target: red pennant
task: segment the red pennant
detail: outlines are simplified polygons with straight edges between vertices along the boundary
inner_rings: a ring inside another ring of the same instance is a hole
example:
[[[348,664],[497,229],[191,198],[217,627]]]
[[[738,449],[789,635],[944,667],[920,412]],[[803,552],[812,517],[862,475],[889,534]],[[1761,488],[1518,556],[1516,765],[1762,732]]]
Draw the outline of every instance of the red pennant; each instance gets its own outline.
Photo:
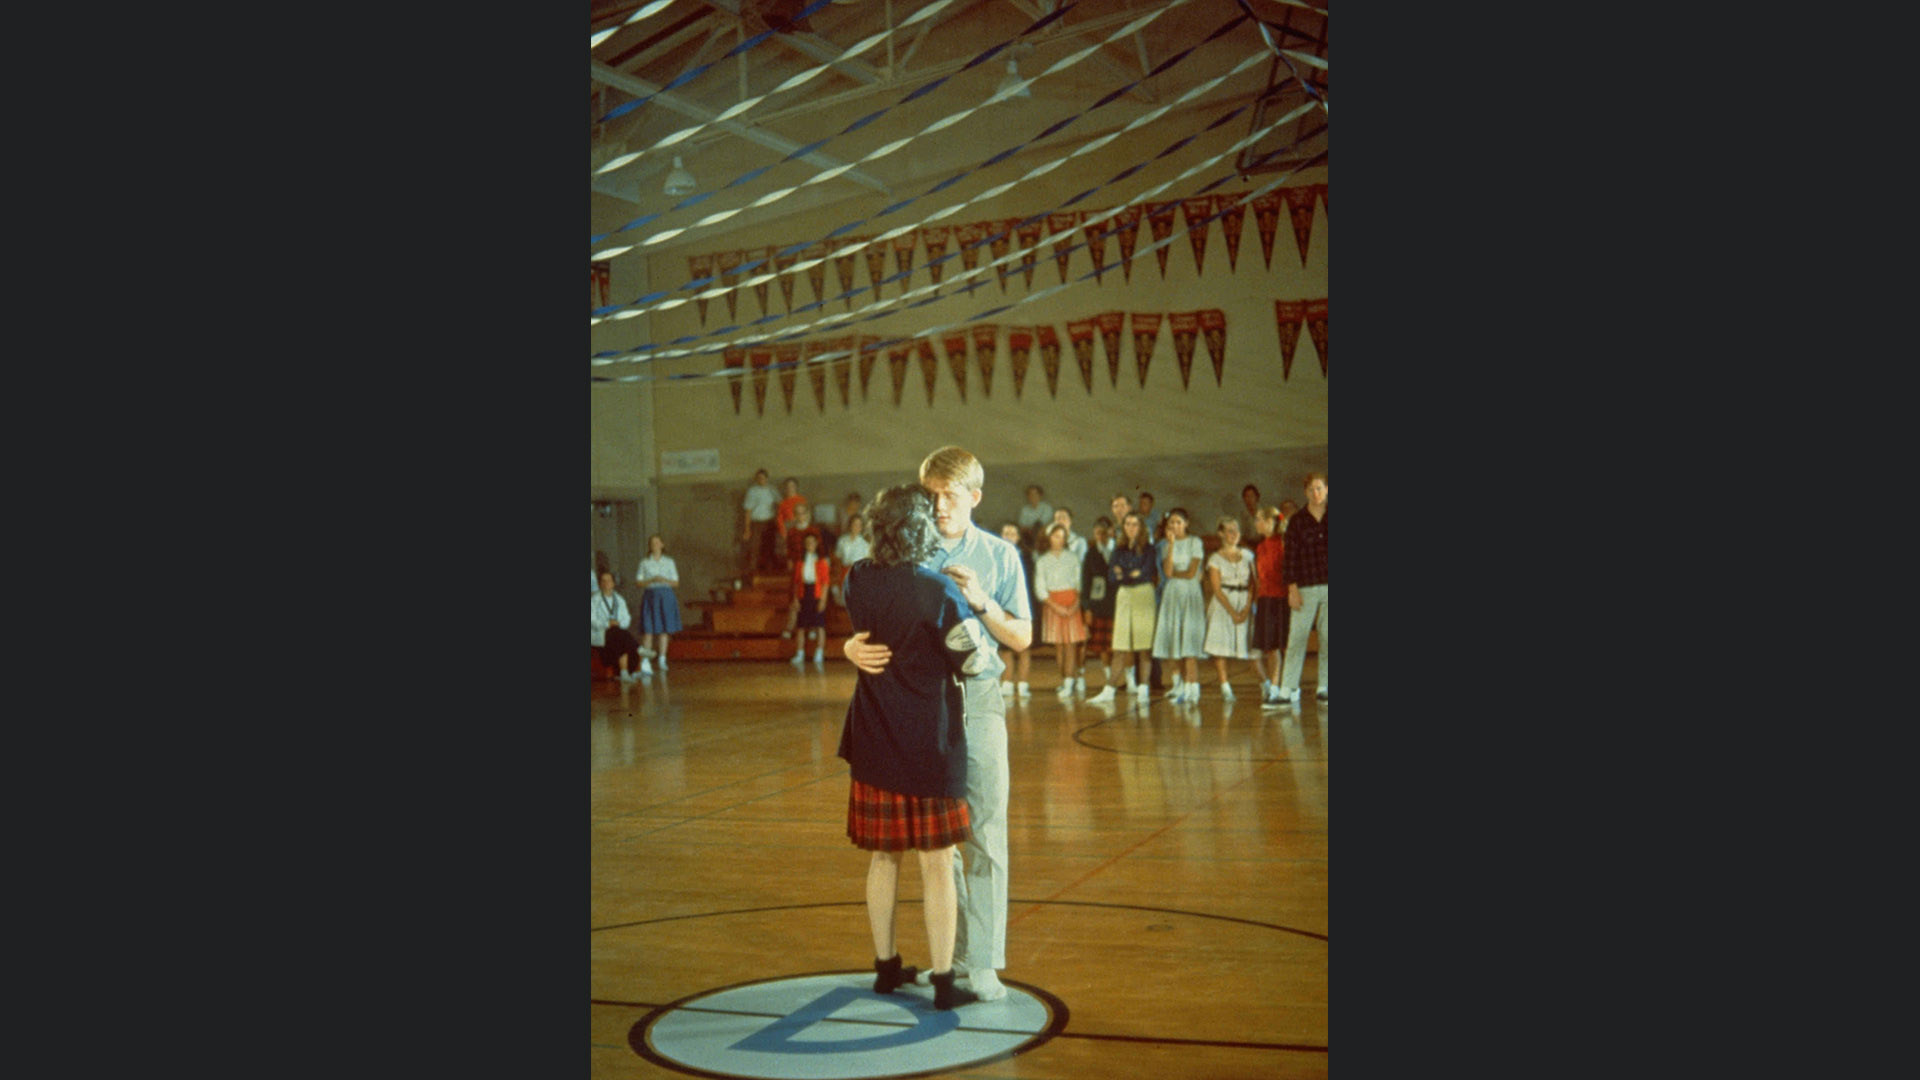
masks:
[[[918,242],[918,232],[910,231],[902,235],[894,237],[891,242],[896,264],[896,273],[900,275],[900,290],[903,294],[911,288],[911,277],[914,261],[914,252]]]
[[[793,403],[793,396],[801,353],[799,344],[783,344],[775,347],[775,362],[780,365],[780,380],[787,413],[791,416]]]
[[[976,360],[982,375],[983,396],[990,397],[991,384],[997,350],[997,326],[993,324],[977,324],[972,329]]]
[[[1103,284],[1104,260],[1106,242],[1108,231],[1114,227],[1114,218],[1104,216],[1100,221],[1088,224],[1089,219],[1105,213],[1100,210],[1082,211],[1079,216],[1096,277],[1096,284]]]
[[[925,338],[916,340],[916,353],[919,360],[924,382],[929,406],[933,405],[939,368],[937,355],[932,340]]]
[[[611,276],[610,261],[590,261],[590,310],[610,306],[610,286]]]
[[[1057,399],[1057,389],[1060,366],[1061,344],[1055,327],[1049,323],[1036,327],[1038,343],[1047,380],[1050,396]]]
[[[858,343],[857,338],[849,336],[833,340],[830,344],[832,352],[837,354],[832,362],[833,378],[844,408],[850,407],[850,379],[854,356]]]
[[[863,401],[868,401],[870,376],[878,358],[880,347],[878,337],[861,335],[858,343],[860,380],[860,389]]]
[[[897,408],[900,405],[911,348],[911,342],[894,343],[888,347],[888,357],[893,390],[893,401]]]
[[[1143,389],[1162,317],[1159,313],[1134,313],[1131,317],[1132,330],[1134,341],[1139,383]]]
[[[723,351],[725,367],[744,370],[746,361],[745,350],[741,348],[728,348]],[[728,380],[736,416],[740,413],[742,390],[742,375],[729,375]]]
[[[873,243],[865,250],[865,260],[875,303],[881,301],[881,284],[887,275],[885,263],[886,257],[886,245],[881,243]]]
[[[1220,221],[1231,272],[1237,268],[1237,255],[1243,231],[1247,205],[1238,196],[1227,194],[1215,194],[1214,199],[1214,212],[1220,214]]]
[[[1216,378],[1216,387],[1222,385],[1223,366],[1225,355],[1226,324],[1224,310],[1210,309],[1197,312],[1201,330]]]
[[[1155,255],[1163,281],[1166,275],[1170,246],[1159,242],[1169,239],[1174,225],[1174,216],[1179,206],[1178,201],[1145,203],[1145,212],[1156,246]]]
[[[1198,314],[1191,312],[1175,312],[1168,315],[1169,327],[1173,335],[1177,361],[1181,374],[1183,389],[1190,389],[1190,375],[1199,325]]]
[[[1031,349],[1034,342],[1033,327],[1008,327],[1008,341],[1009,355],[1013,371],[1016,398],[1020,397],[1023,389],[1024,379],[1029,365]]]
[[[967,338],[964,331],[950,332],[943,336],[943,343],[961,402],[966,402],[967,378]]]
[[[824,241],[809,246],[802,252],[803,258],[811,262],[806,271],[815,306],[824,303],[824,274],[831,251],[831,243]]]
[[[1323,376],[1327,376],[1328,360],[1328,299],[1323,298],[1308,301],[1305,308],[1304,316],[1308,330],[1319,356],[1319,363]]]
[[[989,223],[989,227],[995,237],[988,245],[994,262],[999,284],[1004,294],[1007,289],[1007,279],[1012,271],[1003,261],[1010,251],[1013,235],[1013,229],[1019,219],[1011,219]]]
[[[1038,256],[1038,250],[1044,226],[1044,220],[1036,220],[1023,224],[1019,224],[1016,229],[1016,236],[1022,249],[1020,260],[1023,268],[1025,285],[1030,292]]]
[[[847,237],[833,242],[834,260],[837,278],[841,287],[840,296],[847,310],[851,311],[852,299],[855,294],[854,277],[854,267],[859,251],[870,242],[871,236]]]
[[[714,255],[710,254],[689,256],[691,285],[702,292],[712,283],[708,280],[713,276]],[[708,298],[702,294],[695,299],[700,323],[703,328],[707,320]]]
[[[927,265],[932,283],[937,286],[941,283],[946,262],[944,258],[949,239],[953,231],[952,226],[927,227],[920,231],[920,236],[927,252]]]
[[[1047,228],[1051,236],[1065,238],[1055,240],[1052,247],[1061,283],[1066,284],[1068,279],[1072,248],[1074,244],[1074,235],[1079,219],[1079,213],[1069,211],[1060,213],[1049,213],[1047,217]]]
[[[1096,322],[1092,319],[1067,322],[1068,334],[1087,393],[1091,394],[1093,383],[1094,340],[1096,331]]]
[[[730,321],[737,319],[737,287],[738,269],[745,261],[745,251],[720,252],[716,258],[722,284],[727,290],[724,295],[728,306]]]
[[[768,367],[773,363],[773,351],[769,348],[758,348],[749,350],[748,357],[752,372],[752,380],[757,413],[764,416],[764,405],[767,387]]]
[[[1283,381],[1290,377],[1290,371],[1304,318],[1305,301],[1285,301],[1275,300],[1276,323],[1278,328],[1283,366]]]
[[[1315,185],[1319,195],[1322,212],[1330,222],[1330,212],[1329,189],[1328,185],[1323,183]]]
[[[1180,205],[1187,228],[1197,276],[1201,275],[1207,243],[1208,222],[1214,211],[1214,200],[1210,195],[1182,200]]]
[[[1121,361],[1121,340],[1125,327],[1125,313],[1118,311],[1100,313],[1095,318],[1108,364],[1110,376],[1110,386],[1117,389],[1117,375]]]
[[[1113,220],[1117,225],[1117,233],[1124,279],[1130,284],[1130,263],[1137,245],[1138,231],[1143,211],[1141,206],[1136,205],[1126,207],[1117,214]]]
[[[776,347],[776,354],[783,362],[790,360],[798,366],[804,366],[816,403],[817,411],[823,414],[825,407],[826,368],[824,364],[811,362],[811,355],[815,348],[815,343],[810,343],[804,348],[798,344],[787,344]],[[807,361],[802,365],[803,353],[810,354],[805,357]]]
[[[782,256],[777,253],[779,249],[769,248],[774,270],[779,275],[778,282],[786,313],[791,315],[793,306],[794,281],[790,271],[799,259],[798,253]]]
[[[960,256],[965,270],[972,271],[978,268],[980,253],[980,243],[994,232],[994,222],[977,222],[969,224],[955,226],[956,240],[960,247]],[[971,294],[978,283],[977,275],[967,278],[966,293]]]
[[[1255,217],[1266,267],[1271,270],[1271,258],[1276,235],[1280,210],[1284,202],[1284,197],[1276,190],[1255,198],[1251,203]]]
[[[1310,242],[1316,189],[1313,185],[1282,187],[1279,192],[1284,196],[1303,267],[1306,262]]]

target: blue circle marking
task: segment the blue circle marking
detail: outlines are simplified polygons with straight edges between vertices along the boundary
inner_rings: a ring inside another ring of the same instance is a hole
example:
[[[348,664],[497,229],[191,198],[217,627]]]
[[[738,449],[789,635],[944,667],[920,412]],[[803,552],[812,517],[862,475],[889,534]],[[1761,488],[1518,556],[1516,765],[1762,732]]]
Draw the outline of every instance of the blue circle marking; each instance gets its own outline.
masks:
[[[868,1080],[950,1070],[1005,1058],[1052,1038],[1066,1023],[1065,1007],[1050,996],[1007,981],[1008,996],[1000,1001],[971,1003],[946,1012],[932,1008],[932,988],[909,984],[886,996],[873,993],[871,972],[844,972],[781,978],[729,987],[693,996],[661,1008],[636,1023],[629,1039],[636,1049],[657,1062],[696,1075],[777,1080]]]

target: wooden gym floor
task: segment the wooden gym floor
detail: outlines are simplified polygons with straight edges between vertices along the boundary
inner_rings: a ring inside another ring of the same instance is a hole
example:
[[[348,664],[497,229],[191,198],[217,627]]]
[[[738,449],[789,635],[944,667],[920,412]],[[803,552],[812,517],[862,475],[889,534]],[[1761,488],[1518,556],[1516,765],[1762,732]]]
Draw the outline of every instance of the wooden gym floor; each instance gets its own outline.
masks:
[[[1206,661],[1199,705],[1062,702],[1056,668],[1043,648],[1033,657],[1033,697],[1008,705],[1011,846],[1007,984],[1051,994],[1067,1019],[1052,1038],[1005,1059],[928,1075],[982,1077],[1325,1077],[1328,1067],[1328,705],[1313,702],[1315,658],[1309,656],[1300,705],[1263,711],[1250,664],[1232,665],[1237,702],[1225,705]],[[863,900],[867,856],[844,838],[847,766],[835,753],[856,675],[833,653],[824,668],[776,662],[676,662],[668,673],[628,687],[595,682],[590,696],[591,804],[590,1056],[595,1080],[700,1074],[649,1060],[630,1041],[645,1018],[700,992],[776,977],[871,970],[871,945]],[[918,869],[904,863],[896,937],[907,964],[927,965]]]

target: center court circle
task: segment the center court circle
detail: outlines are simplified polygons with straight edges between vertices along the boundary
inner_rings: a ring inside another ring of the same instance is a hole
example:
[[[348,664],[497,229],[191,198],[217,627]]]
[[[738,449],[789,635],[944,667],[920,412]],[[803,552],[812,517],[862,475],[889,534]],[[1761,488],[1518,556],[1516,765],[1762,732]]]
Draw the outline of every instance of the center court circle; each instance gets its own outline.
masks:
[[[705,991],[655,1009],[632,1025],[627,1039],[636,1053],[659,1064],[694,1075],[759,1080],[868,1080],[913,1076],[981,1065],[1031,1050],[1064,1030],[1069,1012],[1063,1002],[1040,989],[1003,979],[1009,994],[999,1001],[971,1003],[946,1012],[932,1008],[933,988],[910,984],[883,996],[872,991],[872,971],[789,976]]]

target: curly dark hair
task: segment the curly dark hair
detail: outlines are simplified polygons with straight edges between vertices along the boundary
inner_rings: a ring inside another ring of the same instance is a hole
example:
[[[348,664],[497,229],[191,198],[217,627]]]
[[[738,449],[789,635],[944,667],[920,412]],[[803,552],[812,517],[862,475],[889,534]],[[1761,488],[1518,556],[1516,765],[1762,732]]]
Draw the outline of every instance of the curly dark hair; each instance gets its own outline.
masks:
[[[931,491],[918,484],[908,484],[888,488],[877,493],[869,509],[867,519],[871,540],[870,558],[879,566],[921,562],[933,554],[939,543],[934,515],[935,501]]]

